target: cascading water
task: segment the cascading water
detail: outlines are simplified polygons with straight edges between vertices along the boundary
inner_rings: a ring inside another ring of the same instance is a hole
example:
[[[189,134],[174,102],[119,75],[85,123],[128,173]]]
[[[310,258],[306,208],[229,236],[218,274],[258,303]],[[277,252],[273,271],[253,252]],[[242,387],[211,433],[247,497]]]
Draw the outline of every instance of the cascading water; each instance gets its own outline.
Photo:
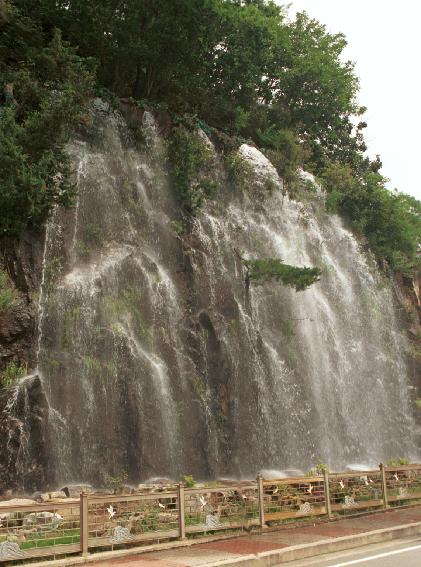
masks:
[[[274,190],[263,198],[252,198],[252,192],[229,190],[218,154],[212,148],[215,177],[220,186],[219,198],[196,216],[189,234],[179,237],[175,229],[178,209],[165,168],[165,149],[150,114],[144,113],[143,150],[133,148],[127,126],[120,115],[97,103],[90,133],[69,148],[77,169],[78,203],[71,211],[57,210],[48,230],[39,329],[38,368],[48,406],[48,418],[44,424],[50,484],[79,480],[101,481],[100,475],[127,472],[132,480],[161,475],[177,478],[188,472],[197,477],[254,476],[260,469],[306,468],[320,459],[336,469],[357,462],[372,464],[397,455],[413,456],[417,453],[405,358],[405,340],[397,321],[390,285],[339,218],[326,214],[321,191],[306,191],[302,203],[285,197],[276,171],[257,149],[244,145],[239,152],[253,168],[253,182],[262,192],[268,181]],[[273,282],[246,288],[239,252],[250,258],[277,257],[292,265],[318,266],[324,271],[320,282],[300,293]],[[24,433],[30,444],[34,434],[28,425]]]

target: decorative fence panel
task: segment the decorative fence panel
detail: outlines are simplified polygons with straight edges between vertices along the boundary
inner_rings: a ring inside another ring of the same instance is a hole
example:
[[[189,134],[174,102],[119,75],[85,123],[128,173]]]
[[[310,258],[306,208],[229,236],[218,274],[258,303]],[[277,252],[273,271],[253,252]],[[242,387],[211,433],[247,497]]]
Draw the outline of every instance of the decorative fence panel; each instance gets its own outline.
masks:
[[[64,554],[80,552],[80,505],[78,500],[69,502],[0,508],[0,561],[22,560],[40,557],[53,557]]]
[[[248,527],[254,525],[259,525],[259,503],[258,488],[256,484],[250,487],[238,486],[196,489],[185,490],[185,516],[186,534],[202,532],[206,533],[223,530]]]
[[[421,464],[386,468],[382,464],[378,470],[338,473],[293,478],[265,479],[259,476],[255,482],[187,488],[180,484],[165,491],[116,496],[81,494],[80,500],[67,500],[52,503],[11,506],[0,503],[0,562],[23,562],[37,558],[49,559],[74,554],[86,555],[90,552],[137,544],[205,535],[265,526],[285,522],[326,516],[354,514],[421,502]]]
[[[401,501],[410,501],[416,499],[421,500],[421,466],[402,466],[400,467],[385,467],[385,477],[387,489],[387,498],[388,502],[394,505],[403,503]]]
[[[294,479],[267,480],[263,480],[264,522],[275,522],[312,516],[317,516],[326,514],[326,502],[323,476],[315,476],[313,477],[302,477]]]
[[[383,494],[383,487],[381,471],[377,470],[371,470],[354,473],[345,473],[329,474],[329,481],[331,508],[332,512],[344,514],[352,514],[364,510],[382,507],[384,505]]]
[[[88,548],[106,547],[137,542],[151,539],[155,540],[173,538],[177,538],[179,534],[179,501],[177,492],[155,494],[96,498],[88,498]]]

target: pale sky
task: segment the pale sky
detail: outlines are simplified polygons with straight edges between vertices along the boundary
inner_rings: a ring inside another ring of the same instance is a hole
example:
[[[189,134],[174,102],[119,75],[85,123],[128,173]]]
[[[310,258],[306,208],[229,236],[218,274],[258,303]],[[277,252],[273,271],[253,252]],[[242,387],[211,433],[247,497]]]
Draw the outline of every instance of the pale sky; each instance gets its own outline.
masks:
[[[344,56],[356,63],[355,71],[360,80],[359,104],[369,107],[365,119],[368,124],[365,134],[370,156],[380,153],[383,164],[382,174],[390,179],[389,187],[414,195],[421,200],[421,183],[419,178],[418,167],[421,162],[421,67],[420,63],[421,55],[420,40],[421,0],[402,0],[395,2],[388,0],[291,0],[290,16],[297,11],[304,11],[327,26],[328,31],[333,33],[344,32],[349,43]],[[287,1],[277,0],[279,4],[286,5]]]

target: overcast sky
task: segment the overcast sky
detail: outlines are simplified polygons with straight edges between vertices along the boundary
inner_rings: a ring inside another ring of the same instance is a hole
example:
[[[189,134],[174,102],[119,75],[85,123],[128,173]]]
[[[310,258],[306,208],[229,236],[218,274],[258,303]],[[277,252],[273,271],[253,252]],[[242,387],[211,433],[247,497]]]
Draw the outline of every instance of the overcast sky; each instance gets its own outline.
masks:
[[[294,15],[296,11],[304,11],[326,25],[330,32],[343,32],[349,41],[345,57],[356,62],[356,74],[360,77],[361,89],[359,99],[360,104],[369,108],[365,118],[368,124],[365,134],[370,156],[380,153],[383,163],[382,174],[391,180],[389,187],[412,194],[421,200],[421,183],[419,177],[418,167],[421,162],[421,65],[420,32],[421,0],[402,0],[395,2],[388,0],[292,0],[290,14]],[[279,4],[285,5],[287,1],[277,0]]]

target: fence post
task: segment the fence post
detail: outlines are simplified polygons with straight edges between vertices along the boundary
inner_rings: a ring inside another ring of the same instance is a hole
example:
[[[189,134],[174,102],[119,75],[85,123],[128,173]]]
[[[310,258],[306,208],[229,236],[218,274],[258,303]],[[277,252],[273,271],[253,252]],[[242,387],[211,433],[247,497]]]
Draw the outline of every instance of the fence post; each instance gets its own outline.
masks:
[[[83,491],[80,495],[80,537],[81,553],[85,558],[88,554],[88,494]]]
[[[185,517],[185,499],[184,486],[181,482],[178,486],[178,500],[179,522],[179,540],[186,540]]]
[[[328,519],[332,517],[332,512],[330,496],[329,475],[328,470],[324,468],[323,472],[324,482],[324,490],[325,500],[326,514],[328,515]]]
[[[257,477],[258,492],[259,514],[259,523],[261,528],[267,527],[265,526],[264,499],[264,493],[263,478],[261,474],[260,473]]]
[[[385,509],[389,508],[387,490],[386,473],[385,469],[385,465],[381,462],[379,466],[380,467],[381,477],[382,486],[383,502],[383,506]]]

